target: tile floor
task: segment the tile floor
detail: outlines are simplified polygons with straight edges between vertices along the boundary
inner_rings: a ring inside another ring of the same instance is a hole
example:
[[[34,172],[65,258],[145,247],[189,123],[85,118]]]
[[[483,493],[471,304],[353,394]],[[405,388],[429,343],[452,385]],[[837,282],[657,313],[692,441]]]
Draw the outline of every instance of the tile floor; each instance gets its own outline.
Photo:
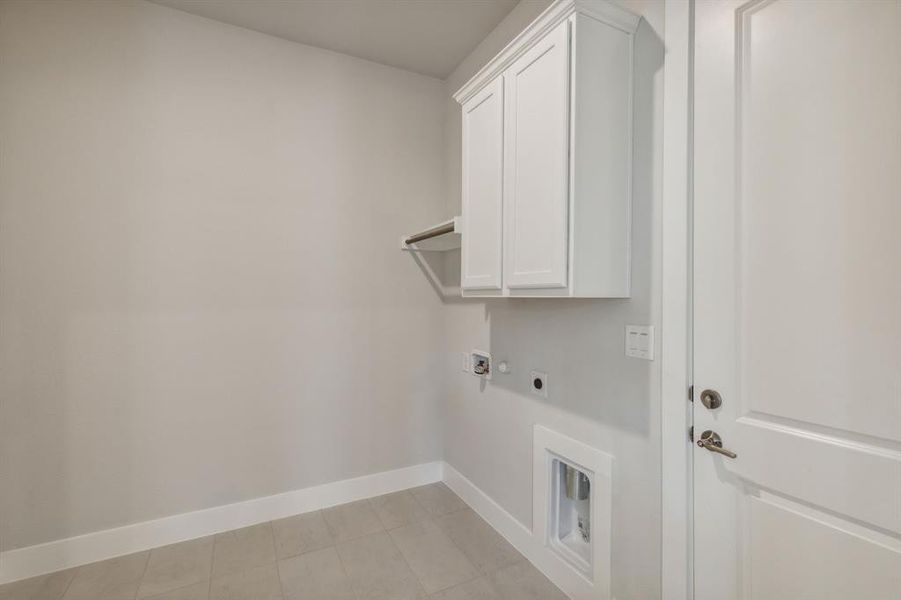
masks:
[[[28,580],[0,586],[0,600],[394,600],[421,599],[444,600],[566,600],[565,596],[444,484],[439,483],[142,552]]]

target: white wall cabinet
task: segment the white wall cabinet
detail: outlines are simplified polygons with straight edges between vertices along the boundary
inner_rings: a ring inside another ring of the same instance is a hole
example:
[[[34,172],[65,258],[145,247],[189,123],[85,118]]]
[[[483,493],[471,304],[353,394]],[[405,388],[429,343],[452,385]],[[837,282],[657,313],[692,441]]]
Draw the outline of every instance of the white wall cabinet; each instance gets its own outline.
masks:
[[[489,290],[497,292],[502,289],[502,240],[498,233],[502,227],[503,83],[501,79],[496,79],[463,104],[462,124],[463,128],[462,197],[462,208],[463,228],[470,233],[461,241],[461,287],[470,290]]]
[[[503,231],[505,254],[504,280],[507,288],[563,288],[567,286],[568,244],[568,138],[569,24],[563,21],[509,66],[502,76],[505,94],[504,113],[505,134],[504,147],[504,229],[495,231],[495,236]]]
[[[463,221],[461,285],[464,296],[569,297],[628,297],[630,292],[632,105],[632,66],[633,36],[640,18],[603,0],[560,0],[551,6],[454,96],[463,106]]]

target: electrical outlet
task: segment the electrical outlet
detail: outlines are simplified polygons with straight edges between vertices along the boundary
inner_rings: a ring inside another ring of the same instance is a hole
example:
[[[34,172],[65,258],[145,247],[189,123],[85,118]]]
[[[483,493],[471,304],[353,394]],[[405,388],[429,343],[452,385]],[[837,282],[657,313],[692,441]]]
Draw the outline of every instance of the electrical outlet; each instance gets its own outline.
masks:
[[[533,370],[530,374],[530,384],[532,393],[544,398],[548,398],[548,378],[547,374],[542,372]]]

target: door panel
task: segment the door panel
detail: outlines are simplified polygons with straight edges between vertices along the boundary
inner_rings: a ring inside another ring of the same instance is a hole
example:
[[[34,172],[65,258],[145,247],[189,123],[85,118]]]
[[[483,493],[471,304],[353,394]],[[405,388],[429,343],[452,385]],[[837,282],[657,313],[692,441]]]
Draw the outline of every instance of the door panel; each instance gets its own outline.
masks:
[[[856,441],[846,436],[823,434],[813,427],[803,425],[789,426],[744,416],[737,419],[727,447],[738,452],[737,448],[752,448],[728,466],[740,475],[748,485],[777,490],[796,499],[840,513],[850,518],[887,530],[901,532],[901,464],[898,451],[878,444]],[[779,468],[774,468],[773,462],[777,458]],[[764,451],[753,451],[758,446]]]
[[[783,599],[838,600],[886,598],[886,590],[899,589],[901,575],[892,541],[879,534],[787,501],[777,496],[762,493],[748,498],[748,563],[755,566],[750,573],[750,598],[757,600],[774,600]]]
[[[511,288],[558,288],[567,286],[568,227],[569,61],[569,22],[563,22],[504,72],[505,92],[505,284]]]
[[[710,410],[697,400],[694,407],[695,438],[706,430],[715,430],[736,459],[694,447],[695,591],[696,600],[856,598],[874,600],[901,599],[901,309],[901,91],[901,0],[833,1],[768,0],[751,2],[701,0],[696,5],[694,223],[694,379],[697,390],[716,389],[723,397],[722,407]]]
[[[462,237],[461,260],[461,287],[465,290],[500,290],[502,283],[502,236],[503,128],[503,83],[500,77],[466,103],[462,108],[463,122],[462,135],[463,155],[462,159],[463,179],[462,212],[464,233]]]
[[[901,88],[898,84],[901,52],[896,1],[803,2],[782,0],[742,9],[737,99],[742,110],[737,147],[740,162],[738,203],[741,240],[741,382],[745,409],[901,442],[901,412],[898,408],[901,377],[885,377],[890,370],[898,370],[901,353],[901,266],[897,241],[901,215],[899,192]]]

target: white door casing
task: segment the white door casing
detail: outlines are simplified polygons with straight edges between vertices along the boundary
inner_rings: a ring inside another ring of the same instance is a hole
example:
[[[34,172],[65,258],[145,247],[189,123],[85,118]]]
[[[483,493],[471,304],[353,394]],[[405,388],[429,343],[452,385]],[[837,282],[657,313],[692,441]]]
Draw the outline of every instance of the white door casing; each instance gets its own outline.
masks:
[[[758,599],[763,600],[895,600],[901,597],[901,37],[901,0],[769,0],[748,2],[703,0],[696,3],[694,123],[694,438],[715,430],[736,459],[694,447],[694,586],[696,600]],[[723,406],[710,410],[699,401],[703,389],[718,390]]]
[[[467,290],[500,290],[502,283],[502,241],[500,233],[502,228],[503,142],[503,83],[501,78],[496,79],[462,106],[462,173],[463,177],[462,198],[463,235],[461,253],[461,288]]]
[[[564,21],[515,61],[504,73],[504,203],[505,217],[504,280],[508,288],[564,288],[567,284],[569,175],[568,166],[569,142],[569,21]]]

